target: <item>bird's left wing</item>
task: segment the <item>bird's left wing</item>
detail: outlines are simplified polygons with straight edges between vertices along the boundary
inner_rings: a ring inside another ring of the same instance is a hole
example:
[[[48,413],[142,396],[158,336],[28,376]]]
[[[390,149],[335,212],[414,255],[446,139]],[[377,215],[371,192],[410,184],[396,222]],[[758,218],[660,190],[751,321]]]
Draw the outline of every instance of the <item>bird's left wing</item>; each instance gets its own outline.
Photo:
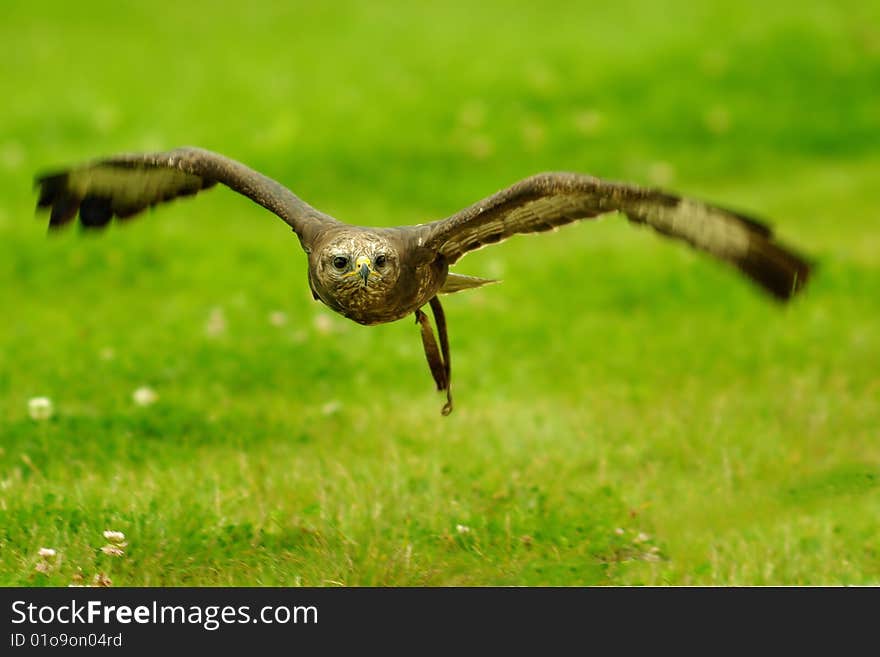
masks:
[[[624,213],[631,222],[648,225],[661,234],[681,240],[695,248],[733,265],[778,299],[787,299],[805,284],[810,270],[810,264],[796,253],[775,243],[769,227],[743,215],[695,200],[680,197],[660,190],[607,181],[584,175],[568,173],[546,173],[527,178],[447,218],[420,226],[422,242],[426,248],[439,252],[451,265],[468,252],[508,238],[517,233],[530,233],[551,230],[568,223],[617,211]]]
[[[220,183],[249,198],[277,215],[292,227],[305,244],[319,228],[336,221],[306,203],[278,182],[236,161],[219,154],[199,148],[186,147],[158,153],[124,154],[89,163],[63,171],[36,177],[36,184],[39,189],[38,209],[50,209],[50,229],[56,229],[70,223],[79,212],[80,224],[86,228],[102,228],[115,217],[124,219],[135,216],[147,208],[180,197],[193,195]]]

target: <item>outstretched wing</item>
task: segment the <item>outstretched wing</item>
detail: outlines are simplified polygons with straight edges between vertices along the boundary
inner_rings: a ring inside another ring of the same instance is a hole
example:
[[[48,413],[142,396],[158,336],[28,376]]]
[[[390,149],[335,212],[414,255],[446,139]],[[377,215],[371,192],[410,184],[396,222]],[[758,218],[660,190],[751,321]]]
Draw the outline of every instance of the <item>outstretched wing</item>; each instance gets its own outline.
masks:
[[[159,153],[125,154],[90,163],[64,171],[37,177],[36,184],[39,188],[38,208],[50,209],[50,229],[57,229],[71,222],[78,213],[81,225],[86,228],[100,228],[106,226],[112,218],[127,219],[154,205],[180,197],[193,195],[220,183],[244,195],[282,218],[305,242],[322,226],[336,222],[300,199],[284,186],[236,161],[207,150],[187,147]]]
[[[743,215],[698,201],[681,197],[659,190],[603,180],[588,176],[568,173],[544,173],[525,179],[445,219],[421,226],[424,246],[441,253],[451,265],[468,252],[508,238],[515,234],[552,230],[562,225],[616,211],[622,212],[633,223],[649,225],[661,234],[681,240],[695,248],[733,265],[777,298],[788,299],[807,282],[811,265],[800,255],[775,243],[770,227]]]

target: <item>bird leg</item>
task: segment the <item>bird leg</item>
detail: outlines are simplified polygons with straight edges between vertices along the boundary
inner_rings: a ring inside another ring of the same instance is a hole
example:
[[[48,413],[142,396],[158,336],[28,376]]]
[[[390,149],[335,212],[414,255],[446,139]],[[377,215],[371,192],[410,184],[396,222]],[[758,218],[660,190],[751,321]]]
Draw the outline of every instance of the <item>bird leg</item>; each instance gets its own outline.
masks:
[[[446,388],[448,393],[451,386],[451,367],[450,352],[448,338],[445,315],[444,311],[440,302],[439,297],[435,296],[429,301],[437,328],[446,377]],[[449,402],[451,411],[451,396]]]
[[[416,322],[420,327],[423,345],[426,357],[433,377],[439,391],[446,391],[447,401],[441,411],[442,415],[448,415],[452,410],[453,406],[451,394],[451,368],[448,339],[445,317],[439,298],[433,297],[430,302],[440,341],[439,348],[430,322],[426,314],[420,309],[415,310]]]

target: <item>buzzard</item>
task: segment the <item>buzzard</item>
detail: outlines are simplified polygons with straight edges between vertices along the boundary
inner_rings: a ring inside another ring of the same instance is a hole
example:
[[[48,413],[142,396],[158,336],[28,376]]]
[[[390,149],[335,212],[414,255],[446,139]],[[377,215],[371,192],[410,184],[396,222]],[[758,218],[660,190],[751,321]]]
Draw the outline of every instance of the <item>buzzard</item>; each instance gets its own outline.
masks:
[[[660,234],[680,240],[733,266],[776,299],[785,301],[804,287],[812,266],[801,256],[775,242],[769,226],[739,213],[659,190],[572,173],[543,173],[524,179],[444,219],[412,226],[373,228],[345,224],[307,204],[281,184],[223,155],[189,146],[164,152],[119,155],[36,178],[38,209],[50,210],[49,227],[53,230],[67,225],[78,215],[83,229],[100,229],[114,218],[127,219],[154,205],[199,192],[220,183],[244,195],[280,217],[293,229],[308,257],[308,281],[314,298],[355,322],[366,325],[395,321],[414,313],[436,389],[446,394],[442,415],[452,411],[450,352],[444,313],[438,295],[478,287],[495,281],[450,272],[449,268],[469,252],[522,233],[547,231],[572,222],[619,211],[632,223],[648,225]],[[422,309],[426,304],[432,308],[437,334]]]

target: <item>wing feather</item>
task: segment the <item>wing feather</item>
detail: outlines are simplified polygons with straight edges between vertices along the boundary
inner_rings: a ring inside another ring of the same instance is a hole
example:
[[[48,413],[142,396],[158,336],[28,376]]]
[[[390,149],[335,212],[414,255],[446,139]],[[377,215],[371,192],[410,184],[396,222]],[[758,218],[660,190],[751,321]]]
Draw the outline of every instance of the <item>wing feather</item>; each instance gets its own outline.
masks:
[[[567,173],[546,173],[525,179],[447,218],[423,226],[425,245],[439,252],[451,265],[470,251],[504,240],[516,234],[547,231],[572,222],[620,211],[633,223],[647,225],[661,234],[684,242],[736,267],[768,292],[780,299],[787,299],[804,286],[809,277],[811,266],[802,256],[774,241],[772,232],[766,224],[742,214],[659,190],[603,180],[589,176]]]
[[[187,147],[159,153],[122,154],[62,171],[37,177],[35,185],[39,188],[38,209],[49,209],[49,229],[58,229],[72,222],[78,212],[81,225],[88,229],[105,227],[113,218],[126,219],[136,216],[148,208],[181,197],[191,196],[220,183],[249,198],[277,215],[292,227],[303,240],[307,240],[323,226],[337,222],[300,199],[284,186],[232,159],[203,149]]]

